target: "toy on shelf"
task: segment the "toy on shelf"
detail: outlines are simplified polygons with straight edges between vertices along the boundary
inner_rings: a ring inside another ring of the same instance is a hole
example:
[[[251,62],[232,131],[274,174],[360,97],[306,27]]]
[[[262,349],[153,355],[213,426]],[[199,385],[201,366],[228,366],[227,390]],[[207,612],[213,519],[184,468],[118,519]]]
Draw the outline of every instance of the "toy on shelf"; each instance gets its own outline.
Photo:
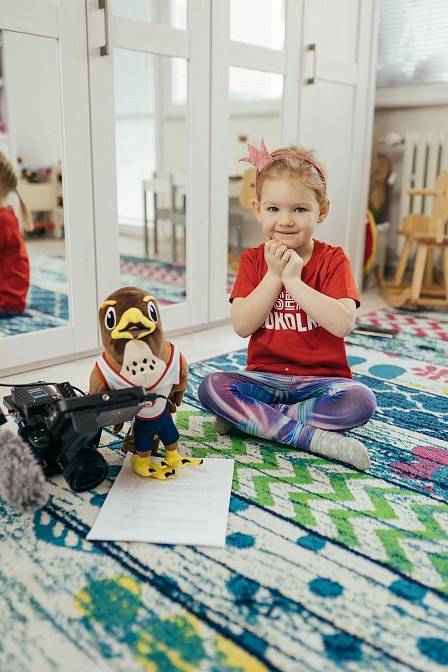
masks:
[[[375,152],[372,165],[371,177],[369,191],[369,207],[376,219],[383,211],[387,202],[388,186],[390,185],[391,169],[391,163],[389,157],[384,154]]]
[[[432,211],[430,216],[416,213],[406,216],[403,221],[403,227],[397,232],[405,237],[399,262],[394,279],[391,283],[385,281],[381,272],[378,273],[378,280],[382,294],[387,303],[393,307],[400,307],[406,305],[422,305],[440,307],[448,305],[448,171],[442,171],[436,181],[434,189],[409,189],[408,194],[412,196],[429,196],[433,197]],[[414,245],[416,249],[411,280],[409,284],[403,284],[403,278],[411,256],[411,250]],[[442,261],[442,278],[438,280],[433,258],[433,254],[436,249],[440,250]]]
[[[90,378],[90,393],[139,386],[161,396],[153,401],[149,401],[134,419],[133,440],[129,436],[124,448],[136,453],[132,456],[133,471],[141,476],[163,480],[174,474],[176,468],[187,465],[196,466],[202,463],[201,459],[182,457],[178,451],[179,435],[171,415],[180,404],[187,386],[188,366],[184,357],[173,344],[166,340],[161,323],[160,312],[155,298],[146,291],[135,287],[124,287],[111,294],[101,305],[99,311],[99,320],[104,351],[97,361]],[[157,450],[160,439],[166,451],[164,460],[160,463],[152,462],[151,457]]]
[[[20,166],[19,190],[33,217],[35,235],[51,231],[55,238],[63,237],[62,190],[62,175],[60,162],[55,166],[51,166],[32,164],[24,164],[19,157],[18,162]]]

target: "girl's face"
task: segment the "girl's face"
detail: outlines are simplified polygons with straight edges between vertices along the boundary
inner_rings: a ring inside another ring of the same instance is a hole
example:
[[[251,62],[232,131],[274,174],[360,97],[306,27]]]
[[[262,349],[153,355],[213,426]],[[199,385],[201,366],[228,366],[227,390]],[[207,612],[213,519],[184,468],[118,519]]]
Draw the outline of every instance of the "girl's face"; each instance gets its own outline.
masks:
[[[327,216],[329,204],[328,199],[319,205],[314,191],[308,188],[297,180],[290,180],[283,178],[267,178],[263,184],[259,202],[255,198],[252,202],[253,211],[261,225],[263,235],[277,241],[298,252],[304,254],[312,247],[312,236],[318,223]]]

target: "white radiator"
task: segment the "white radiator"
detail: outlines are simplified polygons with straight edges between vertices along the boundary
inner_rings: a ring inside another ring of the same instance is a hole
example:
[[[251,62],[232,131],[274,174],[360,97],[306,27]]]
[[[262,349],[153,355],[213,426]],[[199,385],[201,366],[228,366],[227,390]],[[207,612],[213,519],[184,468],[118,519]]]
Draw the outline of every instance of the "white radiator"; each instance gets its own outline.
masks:
[[[422,188],[433,188],[437,177],[441,170],[448,170],[448,136],[441,132],[426,133],[408,132],[405,137],[402,173],[400,209],[400,226],[406,214],[415,213],[423,213],[430,216],[432,207],[432,196],[408,196],[407,191],[409,187]]]

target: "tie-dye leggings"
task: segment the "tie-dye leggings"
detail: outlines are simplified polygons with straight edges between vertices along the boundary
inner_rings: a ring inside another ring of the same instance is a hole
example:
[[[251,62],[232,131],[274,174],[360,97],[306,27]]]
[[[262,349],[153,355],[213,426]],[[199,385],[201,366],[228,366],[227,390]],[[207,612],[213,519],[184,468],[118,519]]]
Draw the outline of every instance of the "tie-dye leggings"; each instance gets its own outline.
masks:
[[[208,375],[199,385],[198,396],[203,406],[238,429],[252,435],[272,440],[298,448],[308,449],[315,427],[332,431],[342,431],[362,425],[370,419],[376,408],[376,397],[366,386],[351,379],[340,378],[292,376],[251,371],[247,372],[217,372]]]

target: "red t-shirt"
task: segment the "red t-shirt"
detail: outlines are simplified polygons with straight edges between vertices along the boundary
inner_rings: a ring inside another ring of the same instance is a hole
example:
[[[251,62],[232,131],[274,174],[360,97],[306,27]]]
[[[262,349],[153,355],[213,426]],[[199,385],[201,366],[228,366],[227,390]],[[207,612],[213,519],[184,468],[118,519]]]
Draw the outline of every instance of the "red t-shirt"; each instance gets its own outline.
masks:
[[[29,262],[25,244],[20,232],[19,223],[15,214],[11,207],[0,208],[0,309],[13,313],[21,313],[25,310],[27,292],[29,288]]]
[[[333,335],[309,317],[283,288],[264,324],[252,334],[249,341],[247,370],[253,370],[290,375],[342,377],[351,378],[351,373],[346,356],[344,339]],[[306,284],[316,290],[335,299],[350,298],[360,305],[359,297],[352,274],[350,263],[342,248],[329,245],[321,241],[315,240],[312,256],[303,268],[301,277]],[[229,300],[249,295],[260,282],[267,271],[267,265],[264,258],[264,243],[256,248],[246,250],[241,257],[238,273]]]

